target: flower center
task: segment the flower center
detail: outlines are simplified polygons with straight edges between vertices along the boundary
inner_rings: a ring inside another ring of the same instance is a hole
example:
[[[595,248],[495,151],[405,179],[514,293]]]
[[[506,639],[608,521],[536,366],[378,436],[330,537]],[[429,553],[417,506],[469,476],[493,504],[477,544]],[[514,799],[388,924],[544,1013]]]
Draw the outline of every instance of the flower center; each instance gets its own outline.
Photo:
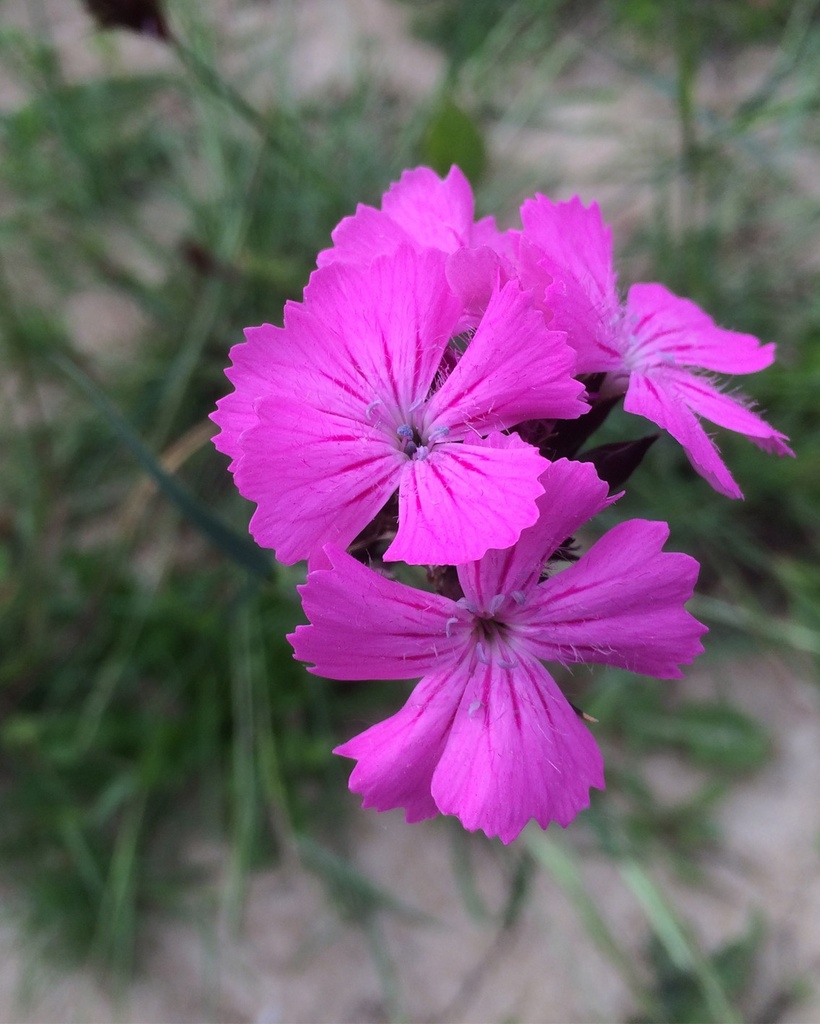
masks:
[[[445,426],[432,429],[425,441],[419,430],[407,423],[397,426],[396,433],[399,439],[400,448],[408,457],[419,461],[425,459],[434,445],[449,433],[449,427]]]
[[[490,618],[482,617],[475,617],[473,630],[474,648],[477,659],[483,664],[489,665],[494,663],[500,667],[510,669],[517,667],[518,661],[514,647],[514,642],[507,623]]]
[[[526,596],[523,590],[515,590],[508,593],[499,593],[490,598],[486,607],[480,606],[464,597],[457,601],[459,605],[469,611],[475,618],[477,622],[483,623],[485,628],[489,628],[506,624],[507,614],[516,607],[521,607],[525,602]],[[498,612],[506,605],[505,614],[497,618]]]
[[[522,606],[526,599],[523,591],[516,590],[509,593],[498,594],[491,598],[485,607],[479,607],[465,597],[456,602],[473,615],[472,635],[476,656],[481,663],[486,664],[494,663],[503,668],[513,668],[517,666],[515,613],[514,608]]]

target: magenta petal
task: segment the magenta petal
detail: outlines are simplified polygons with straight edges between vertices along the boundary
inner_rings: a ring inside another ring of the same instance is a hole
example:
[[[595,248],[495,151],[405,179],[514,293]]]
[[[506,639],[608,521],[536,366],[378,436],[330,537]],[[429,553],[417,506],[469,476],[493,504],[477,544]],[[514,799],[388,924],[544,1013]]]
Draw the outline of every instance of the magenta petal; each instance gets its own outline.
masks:
[[[688,664],[703,650],[699,638],[707,629],[684,610],[684,604],[692,595],[699,564],[688,555],[661,551],[670,530],[665,523],[633,520],[617,525],[605,535],[578,562],[539,585],[534,596],[521,611],[516,624],[525,631],[528,649],[541,659],[563,663],[603,663],[662,678],[680,678],[679,664]]]
[[[519,249],[519,259],[524,287],[536,287],[539,281],[546,282],[543,302],[552,313],[551,328],[567,331],[568,341],[578,354],[577,372],[584,373],[615,369],[619,355],[612,342],[619,320],[621,306],[616,287],[616,276],[613,268],[611,231],[603,222],[598,206],[594,203],[587,209],[577,196],[565,203],[556,203],[540,194],[522,204],[521,213],[523,228]]]
[[[367,266],[336,263],[314,272],[306,288],[300,322],[308,322],[315,343],[303,354],[302,375],[309,383],[313,376],[322,375],[333,385],[337,402],[350,395],[358,404],[358,416],[365,418],[369,403],[380,398],[383,410],[391,414],[424,400],[461,312],[461,305],[446,282],[443,254],[430,250],[417,252],[405,245],[389,256],[380,256]],[[323,384],[325,395],[316,394],[315,400],[322,408],[329,390]],[[291,387],[303,394],[302,382],[297,379]],[[361,395],[369,395],[366,404],[361,404]],[[286,394],[289,382],[281,383]]]
[[[514,247],[512,243],[512,234],[511,230],[499,231],[494,216],[487,216],[478,221],[473,225],[471,233],[471,247],[489,247],[503,257],[504,261],[511,265],[514,253]]]
[[[464,307],[464,315],[459,326],[463,329],[474,329],[479,323],[499,283],[504,284],[514,276],[514,270],[501,255],[487,245],[474,248],[461,248],[447,257],[446,266],[446,276],[452,290],[460,299]]]
[[[705,379],[686,373],[675,374],[675,389],[680,398],[697,414],[717,425],[741,434],[770,452],[782,455],[794,455],[786,443],[786,436],[777,431],[759,416],[731,396],[722,393]]]
[[[611,229],[604,224],[597,202],[585,207],[577,195],[567,202],[555,202],[540,193],[524,202],[521,209],[523,233],[528,240],[538,246],[551,262],[569,272],[574,280],[584,285],[589,294],[608,304],[616,295],[616,277],[613,266]]]
[[[682,446],[694,469],[709,482],[714,489],[730,498],[742,499],[742,493],[720,457],[718,450],[686,403],[678,399],[673,386],[665,386],[665,378],[657,373],[651,377],[634,372],[630,376],[623,407],[627,412],[643,416],[669,432]]]
[[[335,262],[360,263],[367,267],[378,256],[392,253],[403,244],[415,245],[415,241],[411,234],[380,211],[360,203],[354,216],[345,217],[332,232],[333,246],[318,253],[317,266],[321,268]]]
[[[627,314],[637,356],[646,361],[646,367],[661,362],[673,361],[678,366],[697,367],[717,372],[739,374],[759,371],[771,365],[775,356],[775,344],[762,345],[756,337],[718,327],[710,316],[690,300],[676,296],[662,285],[654,283],[634,284],[628,292]]]
[[[410,564],[457,564],[480,558],[491,547],[505,548],[515,543],[522,529],[533,524],[538,516],[536,500],[543,490],[538,478],[546,462],[534,447],[521,443],[503,448],[491,447],[483,443],[438,443],[426,459],[409,461],[403,466],[399,492],[399,525],[396,537],[384,555],[385,561],[404,561]]]
[[[393,184],[384,197],[382,206],[383,212],[412,236],[418,245],[437,249],[449,253],[461,247],[470,245],[474,214],[474,202],[471,186],[461,170],[454,165],[445,179],[441,179],[429,168],[421,167],[405,171],[398,182]]]
[[[580,526],[615,500],[608,497],[608,485],[600,480],[592,464],[562,459],[548,465],[538,479],[545,491],[537,500],[539,517],[536,523],[524,530],[516,543],[505,550],[490,550],[480,560],[458,566],[458,576],[466,598],[477,610],[490,611],[496,595],[526,592],[537,584],[546,561],[567,538],[573,535]]]
[[[547,671],[534,660],[522,655],[513,668],[473,661],[443,754],[433,775],[432,795],[441,813],[456,815],[467,830],[480,830],[509,844],[532,818],[544,829],[554,820],[565,827],[589,802],[589,788],[604,788],[602,757],[593,737],[566,700]]]
[[[534,309],[530,295],[522,291],[514,280],[493,294],[483,318],[465,353],[447,379],[428,404],[427,417],[430,424],[458,429],[458,437],[508,428],[529,419],[552,418],[575,418],[587,411],[587,405],[581,398],[584,386],[574,378],[575,358],[563,335],[546,329],[542,315]]]
[[[471,622],[469,614],[449,599],[389,580],[360,563],[337,547],[328,544],[323,551],[333,567],[309,572],[306,583],[298,588],[311,625],[301,625],[288,637],[299,660],[313,663],[312,672],[336,679],[383,679],[416,678],[453,660],[464,647]]]
[[[344,218],[332,233],[333,247],[319,253],[317,264],[321,267],[337,261],[362,263],[366,266],[378,255],[391,254],[402,244],[410,244],[416,249],[431,248],[447,254],[471,244],[491,244],[489,240],[494,237],[494,226],[490,218],[473,225],[474,202],[470,184],[458,168],[454,166],[445,179],[441,179],[430,168],[420,167],[403,172],[399,181],[392,184],[383,198],[381,211],[360,203],[354,216]],[[477,242],[472,240],[474,227],[478,237]]]
[[[435,816],[439,812],[431,794],[431,780],[449,734],[452,721],[458,707],[463,684],[447,673],[435,673],[426,677],[416,686],[404,707],[396,714],[336,748],[333,753],[358,760],[349,782],[350,791],[363,795],[363,807],[383,811],[400,807],[405,809],[407,822],[414,822]]]
[[[327,541],[347,546],[381,509],[397,487],[404,458],[380,431],[334,414],[313,409],[297,398],[278,397],[260,402],[257,423],[243,434],[241,442],[242,455],[235,469],[235,481],[241,494],[258,505],[250,523],[251,533],[261,546],[275,549],[278,559],[288,565],[310,556]]]
[[[259,327],[245,329],[246,342],[233,346],[230,352],[232,364],[225,372],[236,389],[216,403],[218,408],[209,416],[220,428],[220,433],[213,438],[214,447],[232,459],[229,468],[232,472],[241,453],[239,439],[243,433],[257,422],[255,404],[258,398],[275,390],[278,377],[275,354],[281,346],[282,329],[269,324],[264,324]]]

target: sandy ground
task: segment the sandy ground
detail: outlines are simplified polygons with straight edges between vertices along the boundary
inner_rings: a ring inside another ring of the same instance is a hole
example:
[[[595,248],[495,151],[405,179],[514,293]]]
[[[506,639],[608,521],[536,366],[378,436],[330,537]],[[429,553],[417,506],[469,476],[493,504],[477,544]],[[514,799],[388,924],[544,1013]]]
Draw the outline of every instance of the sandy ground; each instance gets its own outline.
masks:
[[[240,931],[225,928],[216,909],[221,891],[220,851],[211,851],[214,881],[201,892],[196,919],[149,925],[144,974],[117,999],[91,975],[81,971],[55,976],[31,961],[11,920],[0,923],[0,1022],[146,1021],[349,1022],[386,1020],[391,1012],[367,936],[338,917],[316,877],[293,864],[254,877]],[[356,812],[360,824],[354,856],[365,874],[422,915],[417,920],[386,913],[381,920],[383,947],[397,971],[395,999],[404,1020],[423,1022],[572,1022],[625,1020],[637,1009],[622,976],[591,941],[575,905],[549,876],[540,873],[518,923],[507,932],[469,915],[455,883],[447,822],[405,826],[400,813]],[[647,866],[707,950],[743,934],[755,912],[763,913],[769,929],[744,1009],[751,1020],[773,1016],[778,994],[796,978],[807,985],[800,999],[782,1004],[780,1021],[820,1022],[820,800],[820,693],[808,667],[760,659],[730,666],[705,661],[686,681],[691,696],[723,695],[767,724],[774,738],[774,754],[766,769],[736,786],[719,809],[722,842],[703,865],[704,877],[696,887],[667,876],[661,864]],[[419,100],[436,87],[444,68],[436,51],[407,37],[405,7],[383,0],[307,0],[301,3],[213,3],[223,26],[228,67],[252,46],[253,65],[277,69],[246,84],[259,103],[284,81],[295,95],[351,85],[363,60],[388,89]],[[634,168],[643,146],[668,146],[666,100],[629,84],[606,106],[579,99],[553,110],[540,126],[519,129],[501,118],[490,136],[495,153],[513,153],[520,166],[549,165],[549,177],[575,183],[584,196],[617,206],[624,227],[645,212],[646,192],[601,180],[601,168]],[[75,2],[44,0],[38,5],[7,0],[2,13],[7,26],[27,26],[33,7],[47,13],[69,77],[85,78],[115,63],[133,72],[164,66],[171,59],[160,43],[118,33],[101,46]],[[644,914],[612,862],[583,850],[573,829],[557,838],[574,854],[588,892],[630,956],[639,964],[649,931]],[[86,353],[105,348],[108,334],[139,336],[142,324],[110,294],[92,290],[74,297],[68,316]],[[498,847],[476,836],[470,841],[480,890],[492,908],[503,898]],[[660,796],[683,800],[701,781],[669,755],[652,759],[650,777]],[[592,56],[576,74],[575,86],[612,85],[612,67]],[[765,71],[765,53],[739,62],[728,76],[745,87]],[[0,72],[0,106],[14,105],[24,99]],[[93,323],[94,337],[81,333]]]
[[[377,1022],[390,1019],[384,991],[366,935],[340,919],[315,876],[294,865],[258,874],[252,881],[244,922],[238,932],[223,927],[216,912],[203,909],[195,922],[166,922],[150,927],[144,974],[119,1001],[86,973],[40,976],[18,947],[18,938],[10,924],[0,931],[0,1020],[5,1022],[162,1021],[313,1022]],[[396,969],[396,997],[403,1019],[415,1022],[573,1022],[626,1020],[638,1010],[621,974],[591,941],[575,904],[547,873],[538,874],[519,920],[508,932],[469,914],[454,879],[451,837],[446,822],[406,826],[400,813],[353,812],[360,814],[354,859],[369,878],[418,914],[417,918],[386,911],[381,917],[383,947]],[[749,1020],[763,1020],[795,981],[804,985],[801,997],[784,1002],[779,1021],[820,1022],[820,993],[814,983],[820,968],[820,807],[815,794],[820,771],[820,694],[812,678],[777,661],[760,661],[692,673],[686,693],[704,697],[725,696],[769,725],[776,746],[769,766],[736,787],[719,809],[722,842],[701,861],[702,877],[694,886],[676,879],[661,862],[644,865],[707,951],[742,936],[756,913],[764,916],[768,929],[743,1006]],[[587,892],[633,962],[640,962],[649,933],[646,917],[612,861],[579,848],[580,829],[555,837],[576,858]],[[478,888],[489,909],[499,909],[505,892],[498,846],[476,836],[470,840]],[[701,780],[670,756],[653,758],[650,774],[659,796],[682,800]],[[219,871],[199,898],[204,909],[219,901]]]

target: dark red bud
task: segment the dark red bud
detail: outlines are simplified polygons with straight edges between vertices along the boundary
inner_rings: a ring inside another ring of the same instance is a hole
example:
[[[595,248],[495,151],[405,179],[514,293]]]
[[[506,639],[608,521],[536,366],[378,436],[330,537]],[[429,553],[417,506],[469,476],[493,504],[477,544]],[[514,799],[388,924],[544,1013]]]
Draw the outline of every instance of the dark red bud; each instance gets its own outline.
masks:
[[[160,0],[83,0],[84,5],[96,22],[99,29],[124,28],[145,35],[166,41],[171,40],[171,33],[160,4]]]
[[[659,438],[657,433],[633,441],[609,443],[592,449],[577,456],[579,461],[592,462],[600,478],[609,484],[611,490],[619,490],[639,465],[652,444]]]

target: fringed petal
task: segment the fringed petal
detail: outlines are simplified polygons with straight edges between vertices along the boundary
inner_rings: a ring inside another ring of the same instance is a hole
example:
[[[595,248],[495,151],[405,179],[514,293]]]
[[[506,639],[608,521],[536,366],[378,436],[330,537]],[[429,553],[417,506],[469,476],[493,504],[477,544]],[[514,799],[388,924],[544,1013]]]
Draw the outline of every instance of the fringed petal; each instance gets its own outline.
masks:
[[[633,520],[617,525],[601,538],[579,561],[541,584],[516,620],[516,627],[529,649],[539,658],[564,664],[581,663],[603,663],[662,678],[681,678],[680,664],[690,664],[703,649],[699,639],[707,629],[684,609],[685,602],[692,596],[699,564],[688,555],[661,551],[670,531],[666,523]]]
[[[394,679],[417,678],[453,660],[464,647],[471,622],[469,614],[450,600],[385,578],[333,545],[326,545],[324,553],[330,568],[308,572],[307,583],[298,588],[310,625],[299,625],[289,639],[299,660],[313,663],[312,672],[337,679]]]
[[[454,717],[445,748],[432,777],[432,796],[441,813],[456,815],[467,830],[481,830],[505,843],[513,841],[532,818],[544,829],[554,820],[564,827],[588,804],[590,787],[604,788],[603,759],[592,735],[568,703],[547,671],[535,660],[521,655],[514,665],[501,664],[494,655],[485,664],[476,658],[462,674],[458,689],[462,690],[460,705]]]

